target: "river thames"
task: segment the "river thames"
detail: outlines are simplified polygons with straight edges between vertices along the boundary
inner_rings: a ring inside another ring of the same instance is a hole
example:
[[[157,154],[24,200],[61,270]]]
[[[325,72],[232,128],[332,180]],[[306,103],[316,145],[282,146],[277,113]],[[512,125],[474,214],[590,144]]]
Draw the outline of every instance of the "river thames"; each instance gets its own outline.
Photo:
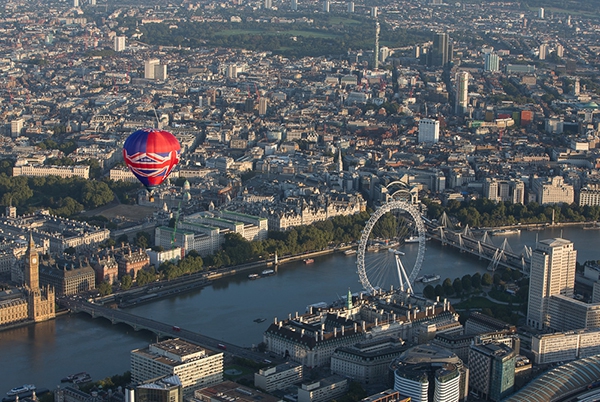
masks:
[[[308,305],[317,302],[331,302],[346,294],[349,288],[354,293],[362,290],[356,270],[356,257],[338,254],[316,258],[314,264],[292,263],[281,266],[276,275],[253,280],[247,278],[248,272],[216,281],[211,286],[127,309],[131,313],[161,321],[232,343],[249,347],[262,341],[262,334],[275,317],[282,319],[295,312],[303,313]],[[3,363],[0,367],[0,395],[11,388],[27,383],[33,383],[39,388],[55,388],[64,376],[85,370],[96,380],[129,370],[129,356],[132,349],[145,347],[156,338],[149,332],[136,332],[126,325],[113,325],[102,319],[95,320],[84,314],[62,316],[52,321],[0,332],[0,354]],[[485,273],[489,263],[431,241],[427,243],[425,258],[419,275],[439,274],[442,280],[447,277],[454,278],[468,274]],[[536,238],[543,239],[562,236],[574,242],[579,262],[600,259],[600,230],[583,230],[579,228],[549,228],[540,232],[523,231],[517,235],[506,236],[513,251],[519,254],[524,245],[534,246]],[[495,236],[493,240],[498,246],[505,237]],[[415,291],[419,293],[423,285],[417,285]],[[258,318],[267,320],[261,323],[254,322]]]

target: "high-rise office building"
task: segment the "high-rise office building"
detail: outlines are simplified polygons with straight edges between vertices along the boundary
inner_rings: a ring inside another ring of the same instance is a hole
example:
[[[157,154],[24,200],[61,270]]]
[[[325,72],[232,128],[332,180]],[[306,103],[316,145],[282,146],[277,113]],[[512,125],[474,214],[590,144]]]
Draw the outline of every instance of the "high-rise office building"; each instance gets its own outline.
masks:
[[[548,50],[548,45],[546,44],[541,44],[539,47],[539,60],[545,60],[547,56]]]
[[[73,7],[77,8],[78,6],[79,8],[80,3],[79,5],[79,0],[73,0]]]
[[[350,13],[354,13],[354,1],[353,3],[352,1],[347,3],[347,12]]]
[[[155,77],[155,66],[159,65],[160,61],[157,59],[152,59],[150,60],[146,60],[144,66],[144,78],[147,79],[154,79]]]
[[[126,40],[125,36],[115,36],[114,39],[114,51],[117,52],[121,52],[125,50],[126,46]]]
[[[576,261],[577,252],[574,250],[572,241],[560,238],[546,239],[538,242],[531,258],[529,297],[527,317],[527,325],[537,329],[543,329],[548,327],[549,319],[549,300],[552,295],[563,295],[571,298],[574,292]]]
[[[468,88],[469,72],[457,72],[455,79],[456,83],[456,94],[455,113],[459,115],[463,115],[467,113],[468,105]]]
[[[272,0],[264,0],[264,8],[267,9],[272,9]]]
[[[542,9],[541,6],[538,10],[538,18],[540,19],[544,19],[545,15],[545,11],[543,7]]]
[[[328,13],[330,12],[330,1],[328,0],[324,0],[323,5],[323,12]]]
[[[262,96],[259,100],[259,115],[263,116],[266,115],[268,107],[268,99],[263,97]]]
[[[372,18],[377,18],[378,16],[378,7],[376,6],[372,6],[370,10],[370,14]]]
[[[433,45],[430,53],[429,54],[429,65],[434,66],[445,66],[452,58],[453,47],[447,34],[442,32],[439,32],[435,34],[433,41]]]
[[[564,54],[564,48],[559,42],[556,47],[556,54],[559,58],[563,58]]]
[[[375,40],[374,61],[374,68],[376,71],[379,67],[379,43],[380,25],[378,21],[376,21],[375,34]]]
[[[494,72],[499,71],[499,56],[495,53],[491,52],[493,53],[489,53],[485,54],[484,59],[484,71],[489,72]]]
[[[483,196],[493,201],[500,202],[524,203],[525,186],[524,182],[519,179],[502,180],[495,178],[485,178],[483,185]]]
[[[296,0],[291,0],[291,8],[293,11],[297,11],[298,7],[298,1]]]
[[[163,81],[167,79],[168,77],[167,69],[167,65],[163,64],[159,64],[154,66],[154,79],[156,80]]]
[[[439,140],[439,121],[430,119],[422,119],[419,121],[418,136],[418,143],[437,143]]]
[[[15,138],[20,136],[21,133],[23,129],[24,123],[24,119],[22,118],[17,118],[19,119],[12,120],[11,123],[11,137]]]
[[[503,399],[512,392],[514,385],[516,351],[504,344],[499,342],[493,342],[485,344],[472,344],[469,353],[469,385],[472,390],[485,398],[486,400],[499,401]]]

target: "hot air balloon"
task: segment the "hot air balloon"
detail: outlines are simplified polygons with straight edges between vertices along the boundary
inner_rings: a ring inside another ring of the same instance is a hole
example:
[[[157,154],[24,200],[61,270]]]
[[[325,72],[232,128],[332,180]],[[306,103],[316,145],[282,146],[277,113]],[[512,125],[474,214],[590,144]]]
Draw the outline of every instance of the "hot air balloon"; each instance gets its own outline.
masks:
[[[123,147],[123,157],[126,164],[139,181],[144,185],[151,195],[155,187],[160,185],[168,176],[172,170],[179,161],[181,147],[175,136],[169,132],[150,128],[146,128],[135,131],[126,140]]]

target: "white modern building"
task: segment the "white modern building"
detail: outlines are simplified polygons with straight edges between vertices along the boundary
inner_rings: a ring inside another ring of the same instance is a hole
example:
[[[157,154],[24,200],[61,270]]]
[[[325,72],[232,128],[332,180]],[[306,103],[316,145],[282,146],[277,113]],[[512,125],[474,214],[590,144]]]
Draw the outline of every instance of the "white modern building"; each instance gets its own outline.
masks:
[[[126,37],[124,36],[115,36],[114,39],[114,51],[117,52],[121,52],[125,50],[126,48]]]
[[[155,79],[155,67],[159,65],[160,61],[157,59],[149,59],[151,60],[146,60],[144,64],[144,78],[147,79]]]
[[[465,399],[468,387],[468,371],[464,366],[462,362],[454,353],[435,345],[427,344],[413,347],[404,352],[397,360],[393,361],[390,367],[393,371],[394,389],[404,396],[410,397],[411,402],[457,402]]]
[[[181,381],[183,388],[184,394],[189,394],[195,390],[217,384],[223,381],[223,353],[212,352],[192,343],[176,338],[150,344],[147,348],[132,350],[131,355],[131,378],[133,385],[156,378],[168,375],[177,375]]]
[[[285,363],[271,367],[261,369],[256,373],[254,375],[254,386],[267,392],[272,392],[279,389],[283,390],[302,381],[303,379],[303,365],[292,362],[285,362]]]
[[[561,295],[571,298],[574,292],[576,261],[577,252],[574,250],[572,241],[560,238],[546,239],[538,242],[531,258],[529,297],[527,320],[527,325],[541,330],[549,327],[549,307],[550,297],[554,295]]]
[[[336,375],[334,375],[318,381],[303,384],[298,389],[298,402],[322,402],[331,401],[345,394],[349,389],[348,379]]]
[[[419,121],[418,136],[418,143],[437,143],[439,140],[439,121],[431,119],[422,119]]]
[[[468,88],[469,72],[458,72],[455,79],[456,83],[456,93],[455,114],[462,115],[466,114],[468,105]]]
[[[581,189],[579,195],[579,206],[595,206],[600,205],[600,185],[596,184],[589,184]]]
[[[491,52],[492,53],[486,53],[484,57],[484,71],[489,72],[494,72],[499,71],[499,60],[500,60],[499,56],[495,53]]]
[[[531,349],[534,355],[536,364],[547,364],[578,359],[598,355],[600,355],[600,328],[592,328],[558,333],[536,335],[532,337]]]

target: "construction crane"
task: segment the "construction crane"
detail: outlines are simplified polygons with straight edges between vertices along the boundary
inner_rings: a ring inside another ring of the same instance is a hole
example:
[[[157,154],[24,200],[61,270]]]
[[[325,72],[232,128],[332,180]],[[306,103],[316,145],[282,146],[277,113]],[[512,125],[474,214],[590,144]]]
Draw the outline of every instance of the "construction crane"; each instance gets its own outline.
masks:
[[[180,215],[180,212],[181,200],[178,205],[178,207],[175,213],[174,220],[175,218],[174,224],[174,228],[171,239],[171,249],[175,248],[176,239],[176,235],[178,223]]]

